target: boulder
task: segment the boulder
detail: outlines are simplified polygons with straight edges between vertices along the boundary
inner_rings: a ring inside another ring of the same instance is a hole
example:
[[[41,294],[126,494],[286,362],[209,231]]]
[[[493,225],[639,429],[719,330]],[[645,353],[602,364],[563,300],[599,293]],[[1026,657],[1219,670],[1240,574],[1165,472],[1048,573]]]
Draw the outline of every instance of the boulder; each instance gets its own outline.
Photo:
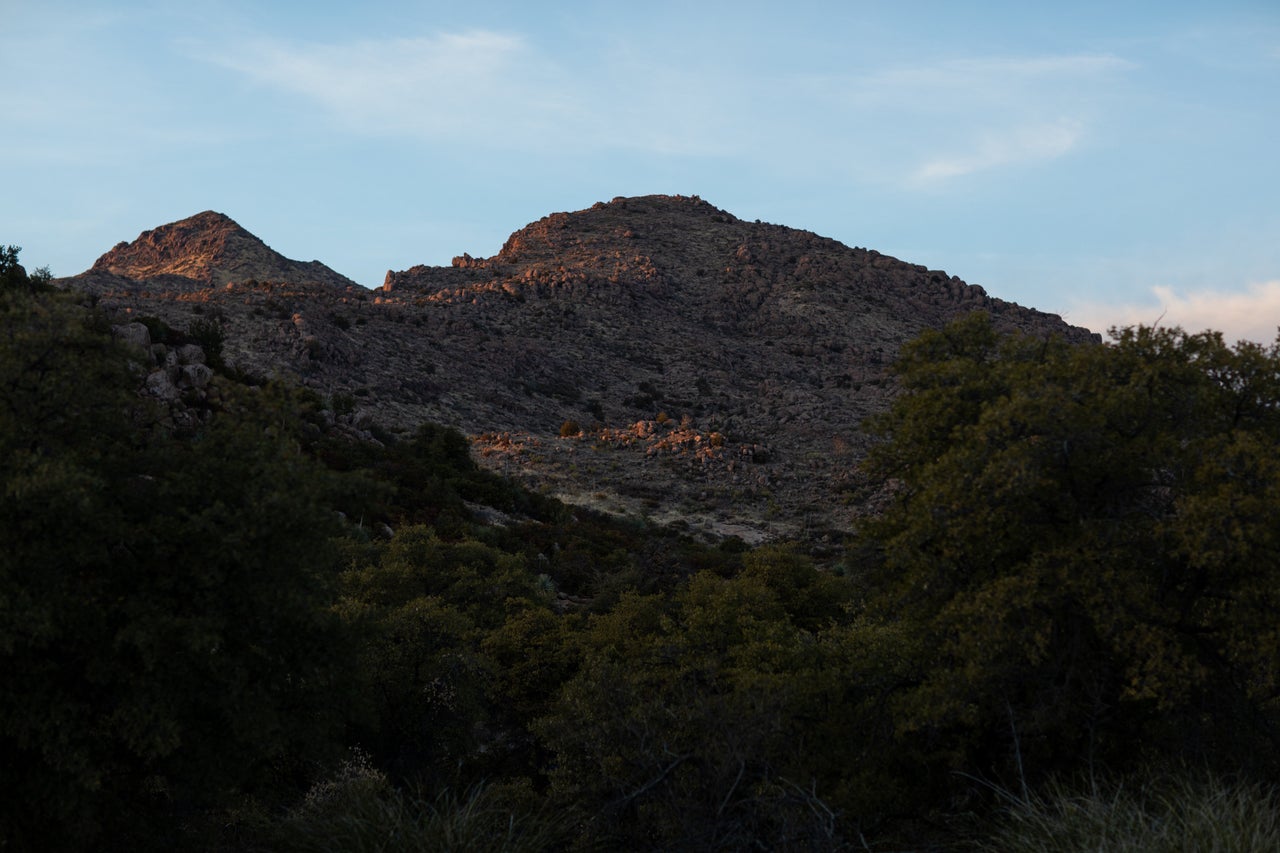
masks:
[[[112,325],[112,332],[119,338],[129,344],[145,351],[149,350],[151,343],[149,330],[147,326],[139,322],[131,322],[126,324]]]

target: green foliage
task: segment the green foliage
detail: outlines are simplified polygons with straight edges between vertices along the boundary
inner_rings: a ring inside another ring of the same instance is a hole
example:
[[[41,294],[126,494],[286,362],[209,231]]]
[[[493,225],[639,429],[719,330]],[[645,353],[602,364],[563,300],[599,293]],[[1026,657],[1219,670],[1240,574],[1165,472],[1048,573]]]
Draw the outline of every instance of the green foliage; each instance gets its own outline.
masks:
[[[400,530],[389,543],[366,547],[343,576],[342,616],[364,632],[361,667],[367,684],[366,695],[373,697],[372,725],[365,729],[364,740],[379,761],[398,775],[438,785],[453,782],[460,771],[478,761],[482,750],[480,726],[495,714],[488,701],[488,686],[493,677],[491,663],[480,647],[482,637],[506,623],[508,609],[519,606],[548,607],[542,588],[520,558],[472,540],[445,543],[428,527],[411,527]]]
[[[577,671],[579,659],[573,622],[545,607],[508,605],[508,614],[502,625],[484,636],[481,650],[493,663],[491,691],[499,705],[509,710],[513,719],[525,724],[546,714],[561,686]]]
[[[322,436],[310,443],[310,451],[330,469],[342,472],[361,472],[382,486],[380,495],[371,494],[366,513],[369,520],[377,519],[396,524],[403,522],[432,524],[442,533],[449,529],[456,536],[467,535],[470,515],[465,502],[471,501],[549,521],[560,513],[559,503],[532,494],[496,474],[480,469],[471,457],[468,439],[455,429],[424,422],[407,440],[380,433],[381,445],[354,442],[347,438]],[[346,403],[337,394],[332,404],[339,409]]]
[[[31,289],[31,283],[25,268],[19,263],[18,258],[21,248],[13,245],[6,246],[0,245],[0,292]]]
[[[572,836],[572,827],[564,816],[557,816],[537,807],[530,792],[518,785],[474,787],[461,797],[447,790],[432,799],[397,788],[363,756],[344,765],[336,776],[314,786],[303,801],[278,821],[255,827],[254,835],[272,850],[299,853],[360,853],[364,851],[450,851],[454,853],[532,853],[563,849]]]
[[[581,664],[535,729],[553,754],[552,791],[554,801],[575,804],[590,816],[585,836],[614,849],[837,849],[853,827],[870,825],[900,803],[883,787],[893,758],[885,753],[892,735],[879,710],[899,678],[895,636],[849,616],[841,580],[820,573],[787,551],[776,548],[753,556],[742,573],[729,579],[703,571],[669,595],[625,595],[610,612],[593,616],[580,641]],[[823,588],[831,598],[807,595]]]
[[[1101,850],[1121,850],[1139,853],[1181,853],[1185,851],[1224,851],[1250,853],[1280,849],[1280,801],[1274,788],[1248,783],[1232,783],[1217,777],[1198,778],[1184,772],[1175,776],[1131,779],[1123,784],[1090,784],[1078,790],[1059,782],[1051,783],[1043,793],[1022,795],[1003,793],[1009,804],[990,836],[977,845],[977,849],[1003,853],[1090,853]]]
[[[148,329],[149,337],[153,344],[158,343],[172,344],[177,342],[178,333],[173,329],[161,318],[149,315],[137,316],[134,321],[141,323]]]
[[[1088,849],[1176,832],[1204,847],[1227,843],[1202,817],[1215,812],[1236,833],[1274,847],[1274,795],[1246,784],[1104,788],[1093,799],[1037,782],[1105,766],[1122,773],[1159,755],[1266,779],[1279,769],[1280,624],[1280,346],[1225,346],[1218,335],[1135,329],[1092,348],[999,334],[975,315],[908,345],[897,368],[903,394],[876,426],[884,437],[867,468],[892,496],[883,517],[865,523],[836,576],[786,546],[705,548],[673,531],[560,506],[479,469],[461,432],[427,424],[408,437],[360,441],[329,428],[342,401],[268,382],[247,388],[224,372],[199,424],[178,435],[138,392],[139,370],[104,318],[66,296],[21,286],[0,288],[0,673],[0,845],[21,849],[355,849],[836,849],[888,839],[916,848],[926,839],[910,830],[981,812],[993,786],[1021,790],[985,842],[999,849]],[[157,341],[221,343],[216,322],[177,331],[150,320]],[[506,511],[503,525],[482,524],[475,503]],[[13,276],[18,250],[9,247],[0,259]],[[362,758],[332,771],[351,748]]]
[[[824,572],[817,571],[808,559],[783,546],[764,546],[744,555],[741,577],[745,579],[759,578],[777,597],[791,620],[798,626],[812,632],[816,632],[843,618],[854,594],[852,587],[844,580]]]
[[[0,293],[8,291],[18,291],[30,293],[46,292],[52,289],[52,274],[47,266],[37,268],[30,273],[17,261],[21,248],[13,245],[6,246],[0,245]]]
[[[348,592],[375,606],[392,606],[422,598],[437,598],[462,611],[470,622],[486,628],[496,627],[504,621],[508,599],[538,600],[545,594],[519,557],[473,540],[446,542],[427,526],[412,526],[400,530],[390,542],[371,549],[369,563],[347,573],[344,577]]]
[[[38,291],[47,291],[52,289],[52,283],[53,276],[49,266],[41,266],[30,272],[28,278],[33,290]]]
[[[329,401],[331,410],[337,415],[350,415],[355,411],[356,405],[355,397],[352,394],[337,392],[332,394]]]
[[[865,535],[882,553],[877,607],[923,636],[920,685],[898,697],[898,725],[920,742],[933,743],[943,763],[1004,778],[1075,767],[1081,762],[1126,762],[1150,750],[1244,763],[1259,772],[1275,764],[1277,599],[1280,588],[1280,473],[1274,452],[1280,437],[1280,348],[1244,344],[1228,349],[1217,334],[1188,335],[1180,330],[1125,329],[1107,346],[1079,347],[1024,337],[998,338],[982,315],[974,315],[908,345],[896,370],[906,392],[876,426],[889,439],[873,454],[871,471],[899,483],[896,499],[884,517],[867,525]]]
[[[215,370],[224,370],[226,366],[223,357],[223,351],[225,340],[225,331],[220,321],[213,319],[197,318],[190,321],[186,330],[186,334],[189,339],[200,346],[204,352],[208,365]]]
[[[220,802],[228,793],[263,784],[324,745],[339,721],[343,653],[337,622],[326,612],[336,568],[331,511],[320,502],[322,474],[271,428],[289,415],[272,410],[269,397],[246,397],[235,417],[216,417],[200,434],[183,440],[145,426],[156,418],[137,396],[127,354],[89,313],[60,296],[27,296],[10,292],[0,297],[0,453],[7,461],[0,478],[0,669],[6,677],[0,704],[0,831],[16,849],[165,845],[167,814]]]

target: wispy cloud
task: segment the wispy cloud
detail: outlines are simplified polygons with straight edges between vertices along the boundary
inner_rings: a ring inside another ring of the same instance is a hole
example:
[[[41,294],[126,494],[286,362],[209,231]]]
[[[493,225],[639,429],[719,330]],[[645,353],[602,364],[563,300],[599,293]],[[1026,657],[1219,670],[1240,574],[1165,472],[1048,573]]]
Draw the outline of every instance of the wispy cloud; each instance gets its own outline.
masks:
[[[922,185],[997,168],[1057,158],[1067,153],[1076,145],[1082,134],[1082,122],[1072,119],[1063,119],[1056,122],[1013,127],[1000,131],[992,130],[981,133],[968,149],[929,160],[919,166],[911,175],[912,184]]]
[[[431,138],[482,138],[490,133],[528,134],[552,124],[568,108],[557,93],[563,90],[554,82],[560,71],[540,58],[521,35],[479,30],[430,36],[358,41],[344,44],[310,44],[258,38],[232,50],[209,53],[205,58],[238,72],[259,84],[300,96],[323,107],[333,120],[347,129],[371,135],[408,135]]]
[[[1189,331],[1196,332],[1208,329],[1219,331],[1229,340],[1249,340],[1267,343],[1275,340],[1280,322],[1280,279],[1251,284],[1242,291],[1204,290],[1183,293],[1166,286],[1151,287],[1153,299],[1150,303],[1110,305],[1100,303],[1078,304],[1068,314],[1069,321],[1101,332],[1112,326],[1144,325],[1180,326]]]
[[[1046,86],[1076,85],[1091,79],[1097,79],[1133,68],[1133,62],[1114,56],[1085,54],[1030,57],[987,57],[954,59],[924,65],[894,67],[875,72],[861,79],[859,88],[863,97],[893,100],[908,96],[939,104],[960,94],[964,101],[952,104],[962,109],[974,101],[1001,102],[1019,101],[1031,89],[1041,89]]]
[[[648,150],[660,153],[706,153],[717,147],[710,139],[719,131],[718,80],[676,68],[657,68],[616,60],[585,74],[554,58],[523,35],[483,30],[335,44],[301,43],[263,37],[232,49],[200,50],[201,58],[235,71],[262,86],[295,95],[322,107],[332,122],[349,132],[373,136],[397,136],[499,149],[591,148],[600,146]]]
[[[1054,160],[1071,152],[1084,140],[1099,119],[1117,76],[1135,66],[1129,61],[1108,55],[961,58],[908,67],[886,68],[844,81],[843,108],[878,119],[889,139],[895,140],[899,150],[884,157],[897,163],[895,173],[901,185],[913,189],[932,188],[961,176]]]
[[[267,89],[299,96],[301,104],[319,106],[329,122],[347,132],[503,149],[585,151],[604,149],[642,151],[661,156],[727,156],[784,170],[807,169],[915,189],[936,187],[961,176],[1053,160],[1073,150],[1089,134],[1094,93],[1130,63],[1108,55],[1085,55],[960,59],[919,65],[830,73],[782,72],[745,64],[740,57],[726,56],[723,63],[655,61],[633,53],[600,52],[585,73],[529,37],[507,32],[477,31],[324,44],[264,38],[202,52],[205,59],[232,70]]]

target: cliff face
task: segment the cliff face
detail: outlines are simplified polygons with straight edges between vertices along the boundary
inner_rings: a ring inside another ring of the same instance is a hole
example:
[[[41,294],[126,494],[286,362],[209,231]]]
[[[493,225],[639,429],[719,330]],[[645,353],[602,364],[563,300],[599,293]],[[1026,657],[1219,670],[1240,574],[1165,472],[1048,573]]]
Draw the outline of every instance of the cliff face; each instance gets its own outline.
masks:
[[[105,303],[182,326],[198,315],[224,323],[227,358],[252,372],[286,374],[356,410],[354,416],[405,429],[429,418],[470,433],[478,460],[567,499],[750,539],[782,535],[835,536],[850,526],[857,508],[844,505],[849,478],[868,443],[860,422],[885,408],[894,390],[885,370],[903,342],[969,310],[986,310],[1005,328],[1089,342],[1098,337],[1049,315],[996,299],[954,277],[795,229],[741,220],[697,198],[653,196],[613,200],[576,213],[556,213],[515,232],[491,258],[458,257],[451,266],[390,271],[379,292],[301,274],[295,266],[274,280],[264,263],[233,265],[224,258],[261,257],[260,242],[218,214],[201,214],[209,226],[152,249],[146,235],[109,253],[71,286],[94,284]]]

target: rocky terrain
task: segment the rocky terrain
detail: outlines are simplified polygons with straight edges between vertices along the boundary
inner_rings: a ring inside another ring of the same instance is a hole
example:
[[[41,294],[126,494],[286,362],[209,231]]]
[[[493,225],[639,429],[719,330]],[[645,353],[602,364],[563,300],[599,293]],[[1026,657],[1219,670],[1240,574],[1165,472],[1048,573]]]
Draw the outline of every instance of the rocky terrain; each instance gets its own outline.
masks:
[[[319,263],[284,259],[222,214],[207,213],[150,231],[109,251],[89,271],[58,283],[92,291],[124,320],[152,315],[181,330],[195,323],[219,323],[225,333],[224,358],[248,374],[288,376],[326,396],[337,419],[405,431],[426,419],[454,426],[471,436],[478,460],[565,500],[680,525],[709,536],[738,535],[749,541],[794,536],[833,541],[852,525],[859,508],[848,500],[851,473],[868,446],[861,421],[884,407],[894,390],[885,370],[903,342],[966,311],[985,310],[1003,327],[1088,342],[1098,337],[1053,316],[997,299],[951,275],[786,227],[742,220],[695,197],[618,198],[579,212],[553,214],[514,233],[492,258],[456,257],[451,266],[390,271],[381,290],[368,291]]]
[[[91,269],[77,278],[79,286],[101,290],[129,288],[143,282],[150,289],[191,291],[229,283],[253,280],[320,283],[340,287],[354,286],[354,282],[337,273],[318,261],[302,262],[287,259],[275,252],[224,214],[206,211],[187,219],[144,232],[131,243],[121,242],[97,260]]]

